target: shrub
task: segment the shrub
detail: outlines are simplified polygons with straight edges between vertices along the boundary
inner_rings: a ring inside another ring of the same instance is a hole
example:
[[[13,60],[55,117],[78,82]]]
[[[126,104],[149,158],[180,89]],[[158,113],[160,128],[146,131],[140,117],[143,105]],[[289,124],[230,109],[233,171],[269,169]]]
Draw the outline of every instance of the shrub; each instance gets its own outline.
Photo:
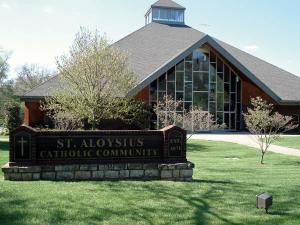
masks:
[[[7,136],[9,133],[8,129],[4,127],[0,127],[0,136]]]
[[[20,105],[17,103],[13,102],[9,102],[4,105],[4,126],[10,131],[14,130],[15,129],[21,125],[22,123],[20,115],[20,110],[21,112]]]
[[[58,130],[78,130],[83,128],[83,123],[80,122],[82,121],[79,121],[72,117],[72,113],[71,115],[68,111],[63,111],[57,113],[52,117],[54,125],[54,128]]]
[[[151,113],[151,110],[148,104],[144,102],[139,100],[127,99],[123,99],[117,98],[119,99],[115,99],[109,103],[110,105],[110,115],[107,119],[119,120],[128,125],[134,127],[138,127],[141,129],[149,129]]]

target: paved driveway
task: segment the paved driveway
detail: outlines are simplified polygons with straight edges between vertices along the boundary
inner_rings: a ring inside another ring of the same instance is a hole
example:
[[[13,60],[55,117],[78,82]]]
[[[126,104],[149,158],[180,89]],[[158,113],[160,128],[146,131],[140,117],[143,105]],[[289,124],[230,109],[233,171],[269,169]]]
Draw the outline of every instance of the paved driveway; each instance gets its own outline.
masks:
[[[248,146],[256,148],[260,148],[256,140],[255,136],[251,135],[247,133],[229,133],[227,134],[197,134],[192,136],[191,139],[198,140],[222,141],[226,142],[230,142]],[[279,146],[275,145],[270,146],[269,151],[282,154],[296,156],[300,157],[300,150],[291,148]]]

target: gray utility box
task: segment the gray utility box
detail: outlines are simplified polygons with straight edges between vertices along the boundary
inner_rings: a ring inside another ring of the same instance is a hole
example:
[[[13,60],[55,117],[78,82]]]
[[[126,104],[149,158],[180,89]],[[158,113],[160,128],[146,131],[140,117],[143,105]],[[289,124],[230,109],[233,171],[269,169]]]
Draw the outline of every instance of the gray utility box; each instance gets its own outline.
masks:
[[[263,193],[256,196],[256,207],[259,208],[266,209],[266,210],[272,206],[272,199],[273,201],[272,195],[271,195],[267,193]]]

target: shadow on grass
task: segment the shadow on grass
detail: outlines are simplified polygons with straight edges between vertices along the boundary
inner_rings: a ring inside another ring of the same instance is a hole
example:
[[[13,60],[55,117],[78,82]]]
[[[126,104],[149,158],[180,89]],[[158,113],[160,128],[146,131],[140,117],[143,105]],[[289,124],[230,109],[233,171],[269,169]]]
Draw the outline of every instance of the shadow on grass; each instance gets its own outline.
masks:
[[[210,217],[213,217],[225,224],[239,224],[226,218],[222,213],[214,210],[207,201],[218,201],[219,197],[216,186],[226,190],[229,188],[224,188],[224,182],[204,181],[217,184],[201,194],[196,192],[193,185],[188,185],[182,189],[174,188],[159,183],[153,184],[147,183],[143,185],[139,183],[126,182],[98,184],[95,182],[93,188],[87,188],[84,195],[94,195],[99,192],[107,191],[111,192],[112,197],[118,196],[116,201],[121,203],[116,208],[103,203],[102,199],[75,199],[69,195],[58,195],[54,198],[46,198],[41,202],[41,194],[38,194],[33,197],[29,198],[17,195],[18,194],[10,195],[6,192],[0,192],[2,199],[0,202],[0,225],[11,225],[27,223],[33,219],[40,224],[46,223],[53,224],[71,224],[70,215],[76,223],[84,222],[86,224],[98,224],[104,221],[108,222],[120,218],[125,218],[136,224],[142,223],[155,225],[158,218],[167,223],[170,216],[176,217],[175,221],[179,224],[189,222],[192,224],[209,224]],[[145,201],[145,192],[147,197],[147,201],[151,200],[155,205],[144,204],[139,201]],[[182,211],[182,207],[193,213],[191,214]],[[83,214],[77,218],[76,213]],[[181,206],[176,205],[181,201]],[[42,214],[47,216],[37,216]],[[129,189],[131,193],[127,194]],[[27,195],[25,190],[24,195]],[[32,208],[37,208],[38,210]]]
[[[185,223],[188,221],[192,224],[209,224],[210,219],[207,217],[213,217],[225,224],[240,224],[225,218],[225,216],[218,212],[213,210],[207,200],[213,200],[218,201],[219,197],[216,192],[215,188],[211,188],[203,194],[197,195],[190,195],[194,191],[192,188],[189,190],[181,190],[163,187],[162,185],[158,184],[154,186],[147,185],[142,187],[141,191],[146,192],[151,194],[150,200],[161,202],[163,202],[156,207],[144,205],[139,208],[138,212],[134,212],[129,210],[122,210],[104,209],[100,207],[99,211],[105,211],[105,214],[109,214],[106,219],[99,215],[90,217],[91,220],[97,219],[99,221],[108,220],[112,217],[116,216],[121,217],[130,215],[130,219],[136,223],[144,223],[154,225],[157,224],[153,218],[162,217],[167,217],[171,215],[176,216],[176,223]],[[121,187],[110,187],[114,192],[118,193],[118,197],[123,199],[128,205],[135,205],[136,200],[128,198],[128,196],[124,195],[124,191],[129,187],[125,188],[122,182]],[[179,218],[182,213],[182,207],[177,207],[177,202],[183,202],[187,209],[195,211],[190,217]],[[218,182],[218,184],[223,184],[223,182]],[[88,208],[88,205],[84,206]],[[111,184],[107,185],[111,186]]]
[[[89,182],[83,193],[78,193],[71,195],[57,192],[55,196],[47,197],[41,202],[43,189],[33,197],[24,197],[29,190],[24,191],[24,196],[15,194],[11,195],[7,192],[0,191],[0,225],[11,225],[27,223],[34,218],[37,224],[72,224],[71,217],[74,223],[93,224],[99,224],[104,221],[108,223],[113,221],[117,218],[124,218],[124,222],[129,220],[133,224],[157,224],[158,220],[165,223],[172,217],[178,224],[182,223],[197,224],[211,224],[211,220],[218,221],[218,224],[246,224],[238,219],[231,219],[231,212],[226,210],[218,211],[214,203],[224,200],[219,193],[229,192],[233,190],[238,194],[246,193],[251,191],[247,185],[232,182],[213,180],[196,180],[196,182],[204,183],[207,189],[199,193],[196,188],[205,188],[202,186],[195,186],[192,182],[182,186],[167,185],[163,182],[152,183],[148,182],[143,183],[137,182],[106,182],[102,183],[94,182]],[[296,218],[297,215],[287,209],[278,210],[274,204],[274,210],[270,209],[268,224],[291,217]],[[102,192],[107,192],[117,203],[112,205],[100,198]],[[68,188],[68,192],[72,193],[77,187],[74,188],[61,186],[64,189]],[[257,224],[258,220],[253,218],[253,223],[247,224]],[[290,199],[296,204],[298,199]],[[143,204],[150,201],[153,202],[150,204]],[[295,194],[300,194],[297,190]]]
[[[300,166],[300,161],[287,161],[289,162],[285,164],[296,166]],[[279,165],[281,164],[277,164],[275,165]]]
[[[8,151],[9,149],[9,142],[0,140],[0,151]]]
[[[18,210],[14,210],[13,208],[17,206],[24,206],[25,208],[26,202],[27,201],[20,199],[14,199],[16,198],[9,200],[1,201],[0,208],[0,224],[3,225],[18,224],[22,224],[23,218],[29,215],[23,213]],[[4,194],[0,192],[0,194],[1,198],[5,198],[5,196]]]
[[[154,213],[158,211],[163,210],[167,214],[174,215],[178,215],[182,214],[182,206],[177,207],[177,202],[183,202],[186,207],[186,210],[190,210],[194,211],[191,217],[186,217],[182,219],[176,217],[176,221],[180,223],[180,222],[185,223],[188,221],[192,224],[210,224],[212,218],[215,220],[217,220],[223,224],[243,224],[226,218],[227,214],[214,209],[215,206],[211,206],[210,202],[215,202],[222,201],[220,198],[220,193],[233,191],[231,189],[236,189],[238,193],[242,191],[251,192],[247,188],[240,184],[232,182],[227,181],[209,180],[194,180],[194,182],[190,182],[186,183],[185,187],[181,189],[176,188],[166,187],[158,182],[156,185],[147,185],[143,187],[143,191],[150,193],[154,196],[152,200],[157,201],[164,201],[166,206],[162,205],[154,211]],[[143,207],[143,212],[138,214],[147,215],[148,213],[148,220],[151,216],[150,211],[152,210],[146,207]],[[205,186],[210,188],[202,193],[198,192],[197,188],[202,188]],[[138,215],[134,215],[137,222],[142,220]],[[205,184],[202,186],[194,186],[193,183],[198,183]],[[153,222],[148,224],[154,224]]]
[[[209,150],[209,148],[205,145],[198,141],[199,142],[190,142],[190,140],[187,144],[187,151],[190,152],[204,152]]]
[[[288,213],[289,212],[277,211],[278,210],[272,211],[272,208],[270,208],[268,214],[268,215],[279,216],[294,216],[294,214]]]
[[[194,224],[209,224],[209,217],[214,217],[218,220],[226,224],[239,224],[226,218],[222,215],[213,209],[208,202],[212,200],[218,201],[220,197],[216,194],[219,188],[210,187],[207,191],[202,194],[198,194],[192,193],[195,191],[192,186],[186,190],[175,191],[169,188],[167,188],[157,185],[159,186],[148,186],[144,188],[149,192],[151,192],[156,195],[155,199],[159,200],[164,199],[164,201],[168,202],[168,207],[162,207],[156,210],[162,210],[169,214],[181,214],[180,208],[176,208],[176,202],[180,201],[185,203],[186,206],[195,210],[194,215],[190,218],[183,218],[185,219],[176,218],[178,223],[183,222],[190,221]],[[138,215],[134,215],[137,222],[142,219],[146,221],[150,224],[155,224],[148,220],[151,216],[146,214],[152,211],[145,206],[143,209],[142,218]],[[224,184],[224,182],[218,182],[217,180],[216,184]],[[208,183],[212,183],[215,181],[205,181]],[[155,211],[152,212],[155,213]]]
[[[190,182],[192,183],[196,183],[211,184],[226,184],[224,185],[231,184],[235,184],[234,182],[228,181],[224,181],[212,180],[208,180],[194,179],[194,180]]]

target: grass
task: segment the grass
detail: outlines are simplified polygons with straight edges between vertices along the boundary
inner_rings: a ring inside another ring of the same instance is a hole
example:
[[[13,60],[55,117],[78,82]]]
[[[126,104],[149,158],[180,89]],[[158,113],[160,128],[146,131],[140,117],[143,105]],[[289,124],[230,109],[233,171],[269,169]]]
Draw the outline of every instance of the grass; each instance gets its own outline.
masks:
[[[299,149],[300,149],[300,136],[287,136],[289,137],[284,136],[282,137],[273,144],[281,146],[286,147],[292,148]]]
[[[300,223],[300,158],[268,153],[266,157],[266,164],[262,166],[259,162],[259,152],[247,147],[229,143],[201,141],[191,141],[188,146],[188,158],[196,164],[195,175],[195,181],[190,183],[157,181],[145,182],[130,181],[110,182],[80,182],[76,183],[60,182],[10,182],[4,181],[0,173],[0,225],[31,224],[61,224],[65,225],[74,224],[157,224],[268,224],[286,224],[291,225]],[[273,194],[274,204],[269,214],[265,214],[264,210],[255,209],[255,194],[267,191]],[[1,141],[0,164],[5,164],[8,159],[7,143]],[[227,157],[232,158],[239,158],[240,160],[223,159]]]

